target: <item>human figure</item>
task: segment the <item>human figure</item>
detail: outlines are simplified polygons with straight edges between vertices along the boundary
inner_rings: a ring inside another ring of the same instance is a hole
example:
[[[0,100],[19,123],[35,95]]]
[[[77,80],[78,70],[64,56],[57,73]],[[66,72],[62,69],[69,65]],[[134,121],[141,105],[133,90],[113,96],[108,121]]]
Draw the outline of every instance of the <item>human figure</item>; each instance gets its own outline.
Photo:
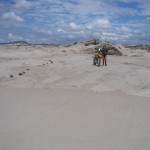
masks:
[[[99,57],[100,65],[101,65],[102,53],[102,48],[100,48],[98,49],[98,53],[100,56]]]
[[[103,65],[107,66],[107,59],[108,49],[107,51],[106,46],[103,46],[102,50],[101,50],[103,57]]]

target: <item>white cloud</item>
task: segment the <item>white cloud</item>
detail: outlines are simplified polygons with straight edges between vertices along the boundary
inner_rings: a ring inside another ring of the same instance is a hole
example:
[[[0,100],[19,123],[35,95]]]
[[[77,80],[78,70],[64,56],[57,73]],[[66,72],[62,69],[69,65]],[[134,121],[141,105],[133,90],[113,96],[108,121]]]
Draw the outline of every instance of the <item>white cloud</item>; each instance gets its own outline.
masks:
[[[146,3],[148,4],[142,4],[140,5],[141,11],[141,15],[145,15],[150,16],[150,2]]]
[[[99,26],[108,27],[110,26],[110,21],[107,19],[99,19],[95,21],[94,24],[95,26]]]
[[[12,35],[14,34],[10,33],[8,34],[8,38],[14,41],[17,40],[22,40],[25,39],[20,36]]]
[[[123,32],[130,32],[130,29],[127,27],[126,26],[122,26],[121,29]]]
[[[11,38],[16,38],[15,34],[27,37],[36,42],[36,40],[40,42],[43,39],[49,41],[53,41],[57,39],[62,43],[65,41],[78,41],[93,38],[108,39],[112,40],[124,41],[128,41],[132,40],[133,35],[138,39],[137,33],[132,31],[138,30],[136,31],[143,30],[143,29],[148,31],[150,9],[149,10],[150,5],[149,0],[93,0],[76,0],[78,1],[70,0],[22,0],[13,0],[16,4],[10,3],[7,9],[4,2],[5,9],[2,11],[0,11],[2,15],[2,19],[6,20],[10,20],[16,22],[24,22],[21,24],[17,24],[17,26],[12,27],[6,32],[6,31],[2,34],[7,36],[10,31],[12,33],[8,36]],[[9,25],[8,22],[1,20],[0,25],[5,26]],[[17,30],[18,25],[21,25],[20,30]],[[122,2],[122,6],[117,2]],[[0,31],[4,30],[1,27]],[[9,10],[9,8],[10,12],[5,12]],[[149,16],[143,16],[147,14]],[[145,38],[146,36],[149,34],[145,34]],[[23,34],[26,32],[25,36]],[[22,19],[25,18],[25,21]]]
[[[57,30],[58,33],[65,33],[65,32],[60,26]]]
[[[137,3],[138,10],[139,9],[141,10],[136,12],[136,10],[134,9],[128,11],[128,13],[132,15],[132,14],[136,15],[134,14],[143,15],[150,15],[150,11],[149,7],[150,9],[150,4],[149,0],[115,0],[117,1],[121,1],[127,3],[133,3],[131,2]]]
[[[34,27],[33,32],[42,36],[48,36],[52,35],[52,32],[51,31],[40,28],[35,28]]]
[[[106,31],[102,32],[103,37],[104,36],[107,36],[112,37],[117,36],[117,33],[105,32]]]
[[[69,27],[74,30],[78,29],[80,27],[78,25],[72,22],[72,23],[69,24]]]
[[[32,5],[32,3],[28,1],[24,0],[16,0],[16,5],[15,3],[14,8],[19,9],[27,9],[31,7]]]
[[[86,24],[85,27],[85,28],[89,30],[98,29],[110,28],[111,26],[111,24],[109,20],[104,18],[100,18],[102,19],[98,19],[92,22]]]
[[[24,21],[21,17],[17,15],[13,12],[7,12],[2,15],[2,19],[10,21],[23,22]]]
[[[132,33],[128,27],[126,26],[119,26],[117,27],[112,25],[109,19],[103,18],[92,21],[92,22],[89,23],[83,24],[78,25],[73,22],[67,24],[63,24],[63,26],[60,26],[57,31],[59,35],[59,37],[63,37],[69,40],[73,40],[82,39],[99,38],[99,39],[115,41],[123,39],[127,39],[126,40],[131,37]],[[71,26],[72,28],[69,27]],[[60,33],[61,31],[61,35]]]
[[[13,37],[12,33],[9,33],[8,36],[9,39],[12,39]]]

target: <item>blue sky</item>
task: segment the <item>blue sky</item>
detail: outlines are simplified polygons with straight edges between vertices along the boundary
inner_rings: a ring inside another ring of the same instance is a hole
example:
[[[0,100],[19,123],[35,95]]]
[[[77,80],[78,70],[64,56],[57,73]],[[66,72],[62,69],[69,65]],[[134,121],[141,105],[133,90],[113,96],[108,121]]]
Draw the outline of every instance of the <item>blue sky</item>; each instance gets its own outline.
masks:
[[[115,43],[145,44],[150,44],[150,0],[0,0],[0,42],[7,42],[19,40],[23,40],[32,43],[68,43],[97,38],[101,40],[106,40]]]

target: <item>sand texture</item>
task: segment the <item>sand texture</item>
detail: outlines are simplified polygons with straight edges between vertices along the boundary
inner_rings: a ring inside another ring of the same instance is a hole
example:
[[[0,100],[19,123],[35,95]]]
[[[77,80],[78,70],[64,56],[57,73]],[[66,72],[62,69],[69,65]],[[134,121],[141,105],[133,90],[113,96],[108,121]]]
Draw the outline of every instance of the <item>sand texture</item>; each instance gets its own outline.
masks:
[[[121,45],[114,46],[119,49],[123,56],[108,55],[108,65],[98,67],[93,65],[93,54],[91,51],[95,46],[85,46],[81,43],[67,47],[63,46],[24,45],[0,45],[0,150],[88,150],[150,150],[150,71],[150,54],[147,50],[126,48]]]

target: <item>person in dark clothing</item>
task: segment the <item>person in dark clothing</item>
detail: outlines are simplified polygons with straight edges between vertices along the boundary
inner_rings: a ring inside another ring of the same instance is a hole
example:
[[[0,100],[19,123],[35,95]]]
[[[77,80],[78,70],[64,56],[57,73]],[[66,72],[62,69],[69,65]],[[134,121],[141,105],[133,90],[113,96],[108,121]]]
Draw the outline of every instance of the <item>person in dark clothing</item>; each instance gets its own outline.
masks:
[[[108,49],[107,51],[106,46],[103,46],[102,50],[100,51],[102,51],[103,59],[103,65],[105,65],[106,67],[107,63],[107,59]]]

